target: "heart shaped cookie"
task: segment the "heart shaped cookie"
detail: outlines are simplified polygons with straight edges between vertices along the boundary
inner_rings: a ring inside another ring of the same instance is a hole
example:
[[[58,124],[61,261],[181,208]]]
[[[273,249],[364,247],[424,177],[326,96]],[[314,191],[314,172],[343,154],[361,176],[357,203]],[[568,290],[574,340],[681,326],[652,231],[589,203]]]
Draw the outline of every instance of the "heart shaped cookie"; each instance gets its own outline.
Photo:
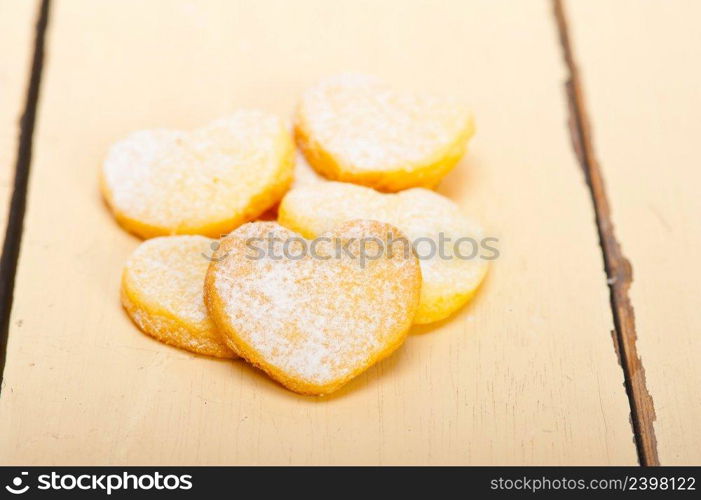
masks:
[[[144,242],[132,253],[125,266],[122,277],[121,294],[123,306],[136,325],[144,332],[165,343],[197,353],[224,358],[237,357],[224,343],[210,318],[205,306],[203,296],[204,279],[216,241],[200,236],[175,236],[157,238]]]
[[[433,96],[408,94],[395,91],[375,77],[364,75],[340,75],[321,82],[304,93],[295,115],[295,135],[298,144],[313,167],[329,179],[365,185],[383,191],[397,191],[413,187],[434,187],[455,165],[465,152],[467,142],[475,131],[471,113],[454,101]]]
[[[226,343],[247,360],[267,372],[271,377],[290,389],[303,394],[323,395],[334,391],[376,362],[390,354],[404,342],[418,303],[422,276],[414,254],[383,247],[388,234],[401,238],[401,233],[390,225],[373,221],[351,221],[311,242],[273,222],[257,222],[244,225],[223,239],[208,270],[205,285],[206,304]]]
[[[278,222],[310,239],[345,221],[356,219],[375,219],[394,225],[407,235],[419,258],[423,279],[420,305],[414,321],[418,323],[429,323],[444,319],[461,307],[475,294],[487,271],[488,263],[483,257],[493,255],[493,251],[485,251],[481,227],[462,215],[458,207],[450,200],[432,191],[420,187],[393,194],[383,194],[369,188],[346,183],[326,182],[292,189],[283,199],[278,210]]]
[[[122,227],[144,238],[177,234],[198,234],[217,237],[254,218],[278,202],[291,183],[294,158],[294,147],[286,125],[278,117],[259,111],[241,111],[191,132],[171,130],[148,130],[133,133],[110,149],[102,169],[101,186],[105,199]]]

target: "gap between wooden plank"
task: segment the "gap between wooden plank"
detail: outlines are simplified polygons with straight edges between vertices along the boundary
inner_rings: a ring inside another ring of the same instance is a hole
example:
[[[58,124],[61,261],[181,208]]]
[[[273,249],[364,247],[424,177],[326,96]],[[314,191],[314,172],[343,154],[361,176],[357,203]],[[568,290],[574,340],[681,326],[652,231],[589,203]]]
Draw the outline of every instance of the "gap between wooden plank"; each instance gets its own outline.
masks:
[[[644,466],[659,465],[657,446],[654,429],[655,413],[653,401],[646,384],[645,371],[636,346],[637,337],[634,312],[628,293],[633,277],[632,266],[624,255],[616,238],[602,172],[594,151],[582,88],[568,32],[566,14],[561,0],[553,0],[554,13],[563,52],[569,73],[566,88],[570,112],[570,131],[574,148],[586,177],[595,210],[596,221],[610,292],[610,297],[615,326],[614,345],[624,372],[626,389],[630,404],[632,421],[639,461]]]
[[[0,263],[0,391],[5,366],[10,316],[12,307],[14,283],[23,228],[29,172],[31,162],[33,137],[43,64],[45,36],[48,22],[50,0],[43,0],[39,13],[36,26],[31,74],[27,91],[24,111],[20,120],[20,135],[13,190]]]

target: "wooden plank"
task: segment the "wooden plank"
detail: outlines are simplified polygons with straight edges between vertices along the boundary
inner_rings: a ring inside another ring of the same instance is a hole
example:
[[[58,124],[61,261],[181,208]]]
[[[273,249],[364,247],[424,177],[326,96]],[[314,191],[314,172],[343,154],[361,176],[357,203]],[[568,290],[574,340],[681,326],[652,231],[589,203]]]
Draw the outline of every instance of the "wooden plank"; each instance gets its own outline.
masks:
[[[565,74],[549,2],[511,2],[508,15],[498,2],[254,2],[105,2],[96,10],[86,1],[56,3],[51,15],[48,64],[42,94],[25,234],[20,262],[4,389],[0,397],[0,462],[57,464],[390,463],[632,464],[636,459],[622,374],[613,349],[611,312],[588,192],[571,147],[566,127],[567,107],[562,85]],[[323,400],[294,396],[240,362],[222,362],[195,356],[161,345],[138,333],[118,305],[120,268],[138,241],[121,231],[106,211],[98,195],[96,170],[109,144],[133,129],[158,126],[192,127],[245,105],[289,114],[301,90],[321,76],[350,69],[373,72],[400,86],[452,93],[474,104],[479,131],[468,159],[445,181],[441,190],[482,221],[501,242],[501,254],[476,301],[457,316],[435,326],[418,328],[400,351],[332,397]]]
[[[634,346],[637,337],[637,353],[641,358],[633,367],[633,376],[646,385],[654,403],[654,410],[642,409],[654,426],[655,451],[661,464],[698,464],[701,460],[701,397],[701,367],[698,362],[701,352],[701,316],[698,311],[701,300],[701,267],[696,259],[701,251],[701,227],[697,221],[701,210],[701,153],[696,144],[700,128],[696,117],[701,109],[701,74],[697,63],[701,58],[701,34],[696,23],[701,16],[701,4],[693,1],[634,1],[608,2],[599,0],[590,2],[566,2],[568,25],[587,112],[594,158],[605,179],[613,226],[624,256],[629,260],[632,270],[628,294],[634,313],[633,331],[628,333],[627,341]]]
[[[19,147],[20,127],[20,119],[26,103],[26,95],[29,83],[34,42],[36,17],[38,12],[38,1],[24,1],[0,0],[0,233],[4,238]]]

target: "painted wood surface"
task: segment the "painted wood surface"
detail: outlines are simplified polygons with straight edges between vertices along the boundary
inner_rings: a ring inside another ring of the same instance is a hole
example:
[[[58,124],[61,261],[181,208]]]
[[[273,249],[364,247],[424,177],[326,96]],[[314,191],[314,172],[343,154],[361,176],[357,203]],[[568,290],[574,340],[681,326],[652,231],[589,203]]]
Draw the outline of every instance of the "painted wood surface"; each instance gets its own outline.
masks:
[[[589,192],[570,142],[564,66],[550,2],[451,2],[115,1],[99,3],[80,0],[52,4],[25,222],[0,405],[0,462],[6,464],[310,464],[635,464],[637,459],[622,371],[613,348],[611,308]],[[453,318],[431,327],[416,328],[403,349],[326,400],[291,394],[241,362],[216,361],[164,346],[138,332],[121,309],[118,291],[122,264],[139,242],[119,229],[99,198],[96,173],[109,145],[133,130],[150,127],[194,127],[241,107],[258,107],[289,116],[301,91],[324,75],[348,71],[376,73],[398,87],[450,93],[474,105],[478,130],[468,156],[438,189],[485,225],[489,234],[499,238],[500,257],[475,301]]]
[[[701,3],[692,1],[566,1],[568,26],[581,82],[594,155],[605,181],[615,235],[632,270],[628,295],[634,314],[634,334],[637,338],[638,372],[632,375],[644,378],[654,406],[651,423],[659,462],[664,465],[701,463],[701,396],[701,366],[698,361],[701,356],[701,267],[696,260],[701,253],[701,150],[697,147],[701,104],[701,73],[698,68],[701,57],[701,33],[696,25],[701,13]]]
[[[20,120],[26,104],[26,95],[29,83],[34,42],[36,17],[38,13],[38,2],[28,0],[26,1],[0,0],[0,176],[0,234],[4,237],[13,185],[14,176],[19,148],[20,130]]]

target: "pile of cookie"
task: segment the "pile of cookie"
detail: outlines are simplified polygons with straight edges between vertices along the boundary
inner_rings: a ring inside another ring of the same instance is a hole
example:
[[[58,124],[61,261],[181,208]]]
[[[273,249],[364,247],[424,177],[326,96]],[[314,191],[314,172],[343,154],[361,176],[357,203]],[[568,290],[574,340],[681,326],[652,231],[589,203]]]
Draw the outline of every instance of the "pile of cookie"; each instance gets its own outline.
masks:
[[[191,132],[163,129],[135,132],[111,147],[101,171],[101,190],[119,225],[145,240],[132,254],[123,269],[121,302],[134,323],[144,332],[165,343],[202,354],[224,358],[243,358],[289,389],[302,394],[323,395],[334,391],[403,344],[411,325],[441,321],[462,307],[474,294],[487,272],[487,261],[474,255],[464,258],[456,244],[437,248],[437,241],[482,240],[482,229],[463,215],[456,204],[431,190],[459,162],[474,131],[471,113],[451,99],[395,91],[374,76],[340,75],[318,83],[303,94],[294,116],[293,134],[282,119],[261,111],[240,111]]]

